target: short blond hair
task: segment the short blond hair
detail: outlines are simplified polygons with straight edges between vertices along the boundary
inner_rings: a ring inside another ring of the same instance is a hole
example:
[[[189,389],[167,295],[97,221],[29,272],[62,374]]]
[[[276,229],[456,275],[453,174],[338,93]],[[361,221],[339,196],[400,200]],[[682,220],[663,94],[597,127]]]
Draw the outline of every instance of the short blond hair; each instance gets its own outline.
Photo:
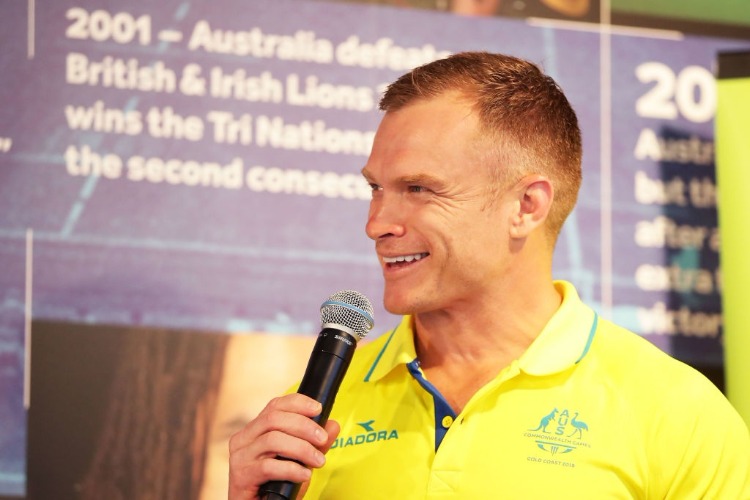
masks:
[[[575,206],[582,179],[582,147],[581,134],[576,114],[559,85],[531,62],[511,56],[484,52],[462,52],[421,66],[400,77],[388,87],[380,102],[380,109],[386,112],[395,111],[419,100],[423,100],[457,91],[470,100],[480,119],[480,143],[487,146],[489,154],[495,159],[492,171],[495,182],[492,189],[499,190],[527,174],[540,174],[549,178],[554,188],[554,200],[547,219],[547,231],[554,245],[565,220]]]

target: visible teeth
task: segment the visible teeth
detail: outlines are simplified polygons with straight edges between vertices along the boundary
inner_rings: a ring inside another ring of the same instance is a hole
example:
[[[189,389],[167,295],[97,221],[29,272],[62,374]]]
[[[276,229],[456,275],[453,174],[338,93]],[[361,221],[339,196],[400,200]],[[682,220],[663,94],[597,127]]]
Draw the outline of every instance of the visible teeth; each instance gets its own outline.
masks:
[[[415,254],[393,257],[383,257],[383,261],[386,263],[409,262],[420,260],[428,255],[427,253],[418,253],[420,254]]]

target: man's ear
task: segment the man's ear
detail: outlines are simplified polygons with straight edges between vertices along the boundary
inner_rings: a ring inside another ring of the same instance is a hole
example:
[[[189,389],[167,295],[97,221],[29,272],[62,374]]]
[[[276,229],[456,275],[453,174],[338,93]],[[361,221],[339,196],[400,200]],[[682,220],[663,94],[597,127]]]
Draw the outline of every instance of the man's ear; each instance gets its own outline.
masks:
[[[511,238],[526,238],[536,229],[544,225],[552,204],[554,196],[554,189],[549,179],[543,175],[533,174],[525,177],[519,181],[514,190],[517,194],[518,210],[513,215],[510,228]]]

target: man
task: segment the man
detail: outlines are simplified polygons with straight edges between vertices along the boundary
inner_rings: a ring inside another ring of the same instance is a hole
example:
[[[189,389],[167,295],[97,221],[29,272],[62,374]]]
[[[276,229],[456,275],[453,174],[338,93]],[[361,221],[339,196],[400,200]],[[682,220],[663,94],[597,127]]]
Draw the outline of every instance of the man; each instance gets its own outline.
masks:
[[[274,478],[306,483],[308,498],[660,498],[750,498],[750,440],[747,427],[720,392],[698,372],[674,360],[643,339],[604,320],[580,301],[572,284],[552,281],[552,254],[557,235],[575,203],[581,180],[581,141],[576,116],[559,87],[532,64],[512,57],[482,53],[463,53],[419,67],[390,85],[380,104],[385,113],[363,174],[374,189],[366,230],[375,243],[385,280],[384,301],[387,310],[405,316],[399,327],[357,350],[325,429],[308,419],[320,412],[319,404],[297,393],[275,399],[230,442],[230,499],[256,498],[259,485]]]

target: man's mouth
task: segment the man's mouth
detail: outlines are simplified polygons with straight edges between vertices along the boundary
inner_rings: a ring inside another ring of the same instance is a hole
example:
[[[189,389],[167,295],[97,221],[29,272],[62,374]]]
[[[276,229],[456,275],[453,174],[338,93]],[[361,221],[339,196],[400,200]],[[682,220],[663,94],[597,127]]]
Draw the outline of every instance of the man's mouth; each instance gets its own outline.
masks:
[[[426,253],[420,253],[404,255],[392,257],[383,257],[383,261],[388,267],[405,265],[413,262],[418,261],[428,256],[430,254],[425,252]]]

